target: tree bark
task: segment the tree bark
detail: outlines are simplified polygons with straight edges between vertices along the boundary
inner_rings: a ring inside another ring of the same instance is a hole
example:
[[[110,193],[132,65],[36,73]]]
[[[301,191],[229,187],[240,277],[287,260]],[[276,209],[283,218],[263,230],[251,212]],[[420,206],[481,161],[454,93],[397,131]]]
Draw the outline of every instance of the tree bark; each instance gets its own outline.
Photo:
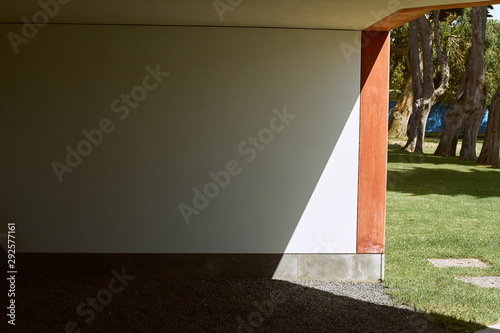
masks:
[[[420,28],[419,21],[422,17],[410,22],[409,40],[410,48],[410,67],[412,80],[413,100],[412,104],[413,114],[413,120],[411,121],[409,134],[407,143],[403,149],[412,152],[418,151],[417,147],[417,138],[420,136],[418,123],[421,113],[423,112],[420,105],[422,101],[421,97],[422,95],[423,86],[421,69],[421,63],[419,45],[419,30]]]
[[[448,60],[442,52],[439,36],[439,22],[440,10],[434,11],[433,28],[427,14],[422,16],[410,23],[410,64],[412,75],[413,97],[413,120],[411,121],[409,137],[404,149],[405,151],[422,153],[426,124],[431,108],[439,97],[445,92],[449,85],[449,69]],[[440,82],[436,89],[434,82],[434,48],[441,69]],[[419,36],[422,53],[422,59],[420,59],[419,44]]]
[[[488,121],[485,139],[480,155],[477,161],[478,164],[485,165],[500,165],[500,81],[499,83],[499,87],[492,100],[492,102],[489,108]]]
[[[392,138],[403,138],[407,137],[408,131],[409,120],[412,113],[413,95],[412,85],[411,82],[411,77],[406,84],[402,94],[399,99],[396,105],[392,111],[389,122],[389,127],[388,136]]]
[[[462,146],[459,159],[469,161],[476,161],[477,159],[476,147],[478,134],[481,123],[484,116],[486,104],[485,106],[485,102],[481,107],[476,110],[479,112],[475,112],[468,115],[465,120],[463,130],[463,135]]]
[[[473,88],[469,95],[470,101],[466,110],[466,116],[463,131],[463,141],[460,156],[461,160],[477,161],[476,149],[476,145],[479,128],[485,112],[487,89],[485,81],[485,61],[484,57],[487,17],[488,15],[488,8],[484,6],[482,7],[474,7],[471,11],[472,39],[471,54],[470,53],[469,63],[472,62],[471,69],[471,76],[475,79]]]
[[[461,99],[455,99],[449,110],[446,112],[445,117],[443,131],[439,144],[434,154],[434,155],[439,156],[455,157],[461,127],[463,123],[464,119],[464,114],[462,111],[464,108],[464,101]],[[460,96],[460,89],[458,94]]]
[[[486,25],[487,17],[487,7],[476,7],[471,10],[472,38],[472,44],[467,67],[465,75],[462,81],[454,101],[451,107],[446,114],[442,137],[434,155],[441,156],[449,156],[454,157],[462,124],[464,124],[462,148],[460,154],[460,159],[465,160],[476,160],[476,143],[478,131],[483,117],[486,105],[486,95],[485,72],[484,56]]]

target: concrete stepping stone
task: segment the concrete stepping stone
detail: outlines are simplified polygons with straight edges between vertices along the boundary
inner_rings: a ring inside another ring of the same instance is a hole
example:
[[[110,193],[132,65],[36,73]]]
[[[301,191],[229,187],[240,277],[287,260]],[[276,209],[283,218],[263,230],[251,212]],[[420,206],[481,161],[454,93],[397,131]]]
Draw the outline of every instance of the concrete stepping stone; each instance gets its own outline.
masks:
[[[455,267],[471,267],[486,268],[490,267],[489,265],[480,260],[476,259],[428,259],[428,261],[432,263],[434,266],[442,268]]]
[[[499,288],[500,290],[500,277],[492,276],[494,277],[456,277],[458,280],[476,285],[480,287],[487,288]]]

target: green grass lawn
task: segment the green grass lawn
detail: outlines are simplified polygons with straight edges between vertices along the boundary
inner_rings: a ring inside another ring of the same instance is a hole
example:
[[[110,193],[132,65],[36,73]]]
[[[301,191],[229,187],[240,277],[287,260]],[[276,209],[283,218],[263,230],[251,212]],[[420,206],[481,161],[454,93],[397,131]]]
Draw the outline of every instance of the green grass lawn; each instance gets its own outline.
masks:
[[[500,288],[481,288],[456,280],[456,276],[500,276],[500,168],[478,166],[471,162],[460,161],[456,158],[437,157],[430,155],[436,148],[435,140],[428,140],[424,154],[411,154],[402,151],[395,140],[391,140],[389,150],[387,201],[386,266],[384,283],[389,289],[390,294],[402,302],[428,313],[430,320],[443,322],[454,330],[462,332],[466,330],[473,332],[482,327],[500,322]],[[490,264],[492,268],[436,268],[428,262],[428,258],[478,258]]]

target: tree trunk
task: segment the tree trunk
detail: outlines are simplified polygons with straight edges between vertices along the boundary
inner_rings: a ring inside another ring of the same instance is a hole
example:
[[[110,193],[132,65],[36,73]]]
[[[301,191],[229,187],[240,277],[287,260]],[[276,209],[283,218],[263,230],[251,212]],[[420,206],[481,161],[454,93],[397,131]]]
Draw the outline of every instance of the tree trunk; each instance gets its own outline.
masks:
[[[442,51],[439,36],[439,22],[440,10],[434,11],[434,22],[432,27],[427,15],[418,18],[410,23],[410,66],[412,74],[413,98],[413,119],[410,126],[410,131],[407,143],[403,149],[410,152],[415,152],[422,153],[426,126],[427,121],[431,108],[439,97],[445,92],[449,85],[449,69],[448,60],[444,55]],[[439,86],[435,89],[434,78],[434,47],[436,52],[437,57],[441,70],[441,75]],[[419,35],[422,52],[422,59],[420,59],[419,44]]]
[[[477,163],[483,165],[500,165],[500,81],[499,83],[499,87],[492,100],[492,102],[489,108],[488,121],[487,127],[486,134],[483,146],[479,157]]]
[[[412,113],[413,93],[412,89],[411,78],[409,78],[406,84],[402,94],[399,99],[396,105],[392,111],[389,122],[389,127],[388,136],[392,138],[402,138],[407,137],[409,120]]]
[[[469,161],[476,161],[477,159],[476,146],[478,133],[484,114],[485,110],[484,109],[485,105],[483,105],[477,109],[479,111],[469,115],[465,120],[463,130],[463,137],[462,146],[459,159]]]
[[[413,99],[412,103],[413,115],[413,119],[410,124],[410,129],[407,143],[403,149],[407,151],[414,152],[416,148],[418,132],[419,128],[416,124],[416,119],[421,113],[420,105],[422,92],[422,80],[420,60],[419,41],[419,26],[418,21],[420,18],[410,22],[409,39],[410,49],[409,53],[410,63],[410,69],[412,80]]]
[[[472,40],[471,53],[469,59],[471,75],[473,83],[472,89],[468,95],[469,101],[466,111],[466,116],[463,131],[463,141],[460,156],[460,160],[477,161],[476,149],[476,145],[479,128],[485,112],[487,90],[485,80],[485,61],[484,57],[486,28],[488,12],[488,8],[484,6],[482,7],[475,7],[471,9]]]
[[[483,117],[486,104],[486,91],[485,78],[484,55],[485,39],[487,15],[487,7],[476,7],[471,10],[472,38],[472,44],[467,67],[465,75],[460,86],[456,97],[451,107],[446,114],[442,137],[437,149],[433,155],[455,157],[457,144],[461,127],[464,124],[462,148],[460,154],[460,159],[465,160],[476,160],[476,143],[478,131]]]
[[[419,112],[413,112],[413,118],[411,124],[410,133],[408,137],[408,141],[405,146],[403,150],[410,152],[423,153],[423,144],[425,137],[425,131],[427,120],[432,106],[429,102],[424,104],[418,107]]]
[[[439,144],[434,154],[434,155],[438,156],[455,157],[461,127],[463,123],[464,119],[464,114],[462,111],[464,108],[462,99],[456,99],[453,103],[448,111],[446,112],[445,117],[443,131]]]

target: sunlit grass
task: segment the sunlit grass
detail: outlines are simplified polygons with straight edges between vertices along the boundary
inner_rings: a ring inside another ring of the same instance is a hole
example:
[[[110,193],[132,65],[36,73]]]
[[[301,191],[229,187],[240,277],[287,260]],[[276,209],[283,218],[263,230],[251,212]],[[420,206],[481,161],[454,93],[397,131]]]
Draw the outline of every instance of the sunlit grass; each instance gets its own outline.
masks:
[[[425,154],[433,154],[437,147],[439,143],[440,139],[439,137],[426,137],[424,145],[424,149],[423,149]],[[407,139],[393,139],[389,139],[389,144],[395,146],[405,146]],[[480,154],[484,140],[483,138],[477,138],[476,153],[478,157]],[[456,152],[456,156],[459,156],[462,145],[461,139],[458,141]]]
[[[401,301],[424,311],[436,314],[435,320],[446,320],[448,325],[457,329],[474,331],[479,325],[489,325],[500,322],[500,289],[489,288],[485,289],[456,280],[455,276],[500,276],[500,169],[476,166],[473,162],[460,161],[456,158],[446,158],[429,155],[435,148],[430,147],[435,141],[431,139],[425,154],[412,154],[404,152],[398,146],[390,146],[388,171],[386,251],[386,276],[384,282],[390,289],[390,293]],[[436,268],[428,262],[428,258],[478,258],[490,264],[492,268]],[[438,314],[452,317],[472,324],[465,327],[460,324],[436,315]]]

